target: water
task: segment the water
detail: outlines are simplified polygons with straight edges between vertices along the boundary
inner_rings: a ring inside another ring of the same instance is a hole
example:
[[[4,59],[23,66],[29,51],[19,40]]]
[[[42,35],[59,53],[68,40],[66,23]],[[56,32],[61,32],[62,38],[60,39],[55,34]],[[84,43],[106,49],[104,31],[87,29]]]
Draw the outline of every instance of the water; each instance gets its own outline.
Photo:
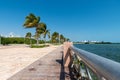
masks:
[[[88,51],[103,57],[116,61],[120,63],[120,44],[74,44],[75,47]]]

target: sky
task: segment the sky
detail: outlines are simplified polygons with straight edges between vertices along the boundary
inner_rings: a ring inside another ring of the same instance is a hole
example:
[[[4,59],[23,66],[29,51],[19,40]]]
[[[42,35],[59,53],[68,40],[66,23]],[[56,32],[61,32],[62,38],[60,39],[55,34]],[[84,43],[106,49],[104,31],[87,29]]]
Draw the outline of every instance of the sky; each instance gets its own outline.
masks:
[[[29,29],[25,29],[23,26],[25,19],[25,17],[31,13],[35,14],[36,16],[40,16],[41,20],[41,22],[43,22],[47,24],[47,28],[50,29],[50,30],[52,34],[55,30],[56,31],[68,38],[72,41],[81,41],[85,40],[96,41],[105,41],[116,42],[120,42],[120,0],[0,0],[0,34],[4,35],[8,35],[9,33],[13,33],[20,36],[26,36],[24,35],[28,32],[31,32],[34,36],[35,32],[35,28]]]

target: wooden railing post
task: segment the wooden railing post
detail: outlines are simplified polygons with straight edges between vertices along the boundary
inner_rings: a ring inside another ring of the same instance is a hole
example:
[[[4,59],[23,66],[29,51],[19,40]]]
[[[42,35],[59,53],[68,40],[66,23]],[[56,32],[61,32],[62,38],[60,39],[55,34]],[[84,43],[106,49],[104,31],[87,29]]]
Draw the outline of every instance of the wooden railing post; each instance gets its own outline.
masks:
[[[64,45],[64,53],[63,57],[64,63],[64,67],[68,67],[70,63],[70,46],[72,46],[72,42],[65,42]]]

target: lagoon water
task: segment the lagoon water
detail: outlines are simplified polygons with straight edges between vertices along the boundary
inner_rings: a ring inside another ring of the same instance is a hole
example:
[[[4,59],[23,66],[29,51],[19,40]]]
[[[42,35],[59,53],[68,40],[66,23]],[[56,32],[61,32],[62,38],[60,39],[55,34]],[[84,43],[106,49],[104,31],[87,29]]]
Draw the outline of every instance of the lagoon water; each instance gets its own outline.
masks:
[[[120,63],[120,44],[74,44],[75,47],[88,51],[103,57],[116,61]]]

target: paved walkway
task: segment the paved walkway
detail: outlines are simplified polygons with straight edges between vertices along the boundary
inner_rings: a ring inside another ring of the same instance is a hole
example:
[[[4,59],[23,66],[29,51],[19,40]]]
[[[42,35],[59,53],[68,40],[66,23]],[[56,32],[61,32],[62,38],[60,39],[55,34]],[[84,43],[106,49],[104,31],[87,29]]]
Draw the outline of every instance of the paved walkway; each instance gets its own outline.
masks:
[[[2,46],[2,48],[0,48],[0,80],[6,80],[20,71],[27,67],[31,64],[43,57],[59,47],[60,46],[52,46],[52,45],[48,47],[40,48],[31,48],[21,45],[22,46],[18,45],[19,46],[15,45],[10,46],[12,45],[8,46]]]
[[[63,60],[62,62],[63,49],[64,48],[60,47],[58,48],[52,52],[46,55],[38,60],[27,67],[25,68],[21,71],[9,78],[8,80],[71,80],[69,76],[69,73],[65,72],[64,69],[63,64],[62,66]]]

